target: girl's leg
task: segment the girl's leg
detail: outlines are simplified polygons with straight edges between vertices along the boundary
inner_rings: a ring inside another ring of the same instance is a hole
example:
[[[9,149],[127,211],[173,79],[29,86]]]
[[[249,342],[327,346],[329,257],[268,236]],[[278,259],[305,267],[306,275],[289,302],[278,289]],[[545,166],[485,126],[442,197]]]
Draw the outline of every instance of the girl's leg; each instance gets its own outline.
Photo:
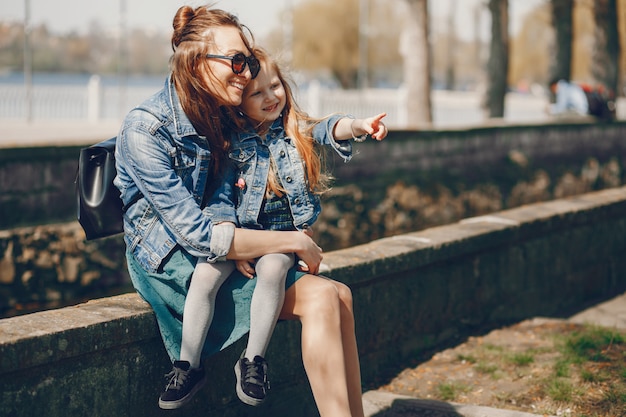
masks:
[[[168,381],[164,391],[159,398],[159,407],[163,409],[177,409],[188,403],[206,382],[205,372],[201,365],[201,355],[204,344],[213,316],[216,295],[221,285],[234,269],[234,262],[221,262],[213,264],[198,260],[192,276],[184,308],[180,360],[174,362],[172,371],[167,375]]]
[[[180,356],[180,361],[188,361],[191,369],[200,367],[202,349],[213,317],[216,296],[220,287],[234,269],[234,263],[229,261],[225,262],[210,263],[198,259],[191,281],[184,307],[182,336]]]
[[[236,387],[236,392],[241,401],[249,405],[257,406],[265,400],[269,386],[267,378],[267,363],[264,358],[266,350],[284,301],[286,275],[288,270],[294,263],[294,254],[269,254],[263,256],[256,262],[255,269],[257,280],[251,301],[250,314],[250,329],[247,347],[242,357],[235,363]]]
[[[255,268],[257,279],[251,302],[250,313],[250,331],[245,356],[248,360],[253,360],[255,356],[265,357],[265,353],[277,321],[278,316],[282,308],[285,294],[285,282],[287,271],[294,263],[294,254],[269,254],[261,257],[256,263]]]
[[[351,291],[346,285],[319,276],[305,275],[287,290],[280,319],[299,319],[302,324],[302,354],[304,364],[319,412],[321,417],[364,417],[362,402],[360,368],[354,326]]]

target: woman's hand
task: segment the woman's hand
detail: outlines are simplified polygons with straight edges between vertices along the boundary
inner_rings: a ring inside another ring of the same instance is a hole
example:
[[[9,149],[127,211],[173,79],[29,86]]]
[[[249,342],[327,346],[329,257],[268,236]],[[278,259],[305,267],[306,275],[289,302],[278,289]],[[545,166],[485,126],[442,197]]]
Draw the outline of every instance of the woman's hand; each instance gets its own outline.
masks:
[[[294,232],[297,239],[296,246],[299,248],[294,251],[300,260],[299,265],[299,270],[315,275],[319,272],[319,267],[323,258],[322,254],[322,250],[307,233],[299,232]]]
[[[227,258],[233,260],[246,260],[255,259],[261,256],[271,253],[295,253],[306,265],[307,272],[314,274],[318,273],[320,264],[322,259],[322,249],[307,234],[300,231],[282,231],[260,230],[236,228],[235,232]]]
[[[249,279],[252,279],[254,276],[255,270],[253,266],[254,262],[254,260],[236,260],[235,263],[237,270],[243,274],[243,275]]]

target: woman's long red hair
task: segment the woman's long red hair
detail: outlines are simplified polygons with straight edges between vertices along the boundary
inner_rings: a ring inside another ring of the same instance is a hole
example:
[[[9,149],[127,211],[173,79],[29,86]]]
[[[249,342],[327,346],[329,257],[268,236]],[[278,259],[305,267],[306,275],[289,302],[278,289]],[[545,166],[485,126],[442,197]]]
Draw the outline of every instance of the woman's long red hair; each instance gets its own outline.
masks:
[[[244,31],[245,26],[240,23],[237,17],[225,11],[204,6],[193,8],[189,6],[183,6],[178,9],[173,21],[174,30],[171,40],[172,48],[174,52],[170,60],[173,81],[183,110],[199,134],[205,136],[209,144],[212,153],[215,172],[219,171],[225,158],[229,143],[225,138],[229,137],[224,130],[224,122],[225,118],[233,120],[237,119],[233,108],[223,103],[205,84],[202,74],[210,71],[210,67],[207,63],[205,57],[214,41],[211,31],[216,28],[233,27],[239,30],[243,41],[247,48],[251,51],[252,36],[248,30],[250,40]]]

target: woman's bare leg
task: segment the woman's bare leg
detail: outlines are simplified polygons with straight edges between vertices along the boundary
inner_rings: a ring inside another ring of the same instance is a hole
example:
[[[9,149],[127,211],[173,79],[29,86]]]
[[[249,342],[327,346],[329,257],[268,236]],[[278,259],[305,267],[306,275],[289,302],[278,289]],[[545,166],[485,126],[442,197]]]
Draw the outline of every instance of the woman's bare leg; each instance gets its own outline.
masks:
[[[352,308],[352,296],[348,287],[338,282],[312,275],[305,275],[289,288],[285,296],[285,301],[281,314],[281,319],[299,319],[302,324],[302,355],[304,364],[314,397],[321,417],[364,417],[361,393],[361,382]]]
[[[335,281],[331,281],[337,287],[341,305],[341,327],[347,383],[351,414],[354,417],[364,417],[364,413],[362,399],[362,393],[360,365],[355,330],[355,325],[351,291],[347,285]]]

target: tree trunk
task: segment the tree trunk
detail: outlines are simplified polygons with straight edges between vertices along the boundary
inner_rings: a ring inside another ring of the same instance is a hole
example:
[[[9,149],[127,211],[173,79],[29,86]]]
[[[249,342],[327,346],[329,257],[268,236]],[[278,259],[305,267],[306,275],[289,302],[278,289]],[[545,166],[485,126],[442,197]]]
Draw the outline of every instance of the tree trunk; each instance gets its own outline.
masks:
[[[408,7],[409,18],[401,40],[400,51],[404,58],[404,81],[407,92],[407,128],[413,128],[423,127],[432,125],[431,98],[430,94],[431,88],[431,59],[428,38],[428,17],[427,0],[405,0]]]
[[[594,14],[596,27],[595,32],[595,45],[592,64],[592,74],[596,81],[615,92],[618,92],[619,80],[619,70],[620,48],[618,29],[617,6],[617,0],[594,0]]]
[[[492,17],[492,34],[490,48],[490,54],[487,67],[488,76],[487,81],[486,109],[488,116],[492,118],[504,116],[504,104],[507,88],[507,81],[509,61],[508,9],[508,0],[489,0],[488,6]]]
[[[552,23],[555,30],[555,42],[552,47],[553,51],[551,54],[552,58],[549,81],[562,79],[571,80],[572,54],[573,6],[573,0],[552,0]]]
[[[455,72],[456,64],[455,60],[457,44],[456,25],[455,18],[457,5],[456,0],[452,0],[450,6],[448,13],[448,29],[447,33],[448,39],[447,45],[448,45],[446,68],[446,90],[454,90],[456,82],[456,74]]]

